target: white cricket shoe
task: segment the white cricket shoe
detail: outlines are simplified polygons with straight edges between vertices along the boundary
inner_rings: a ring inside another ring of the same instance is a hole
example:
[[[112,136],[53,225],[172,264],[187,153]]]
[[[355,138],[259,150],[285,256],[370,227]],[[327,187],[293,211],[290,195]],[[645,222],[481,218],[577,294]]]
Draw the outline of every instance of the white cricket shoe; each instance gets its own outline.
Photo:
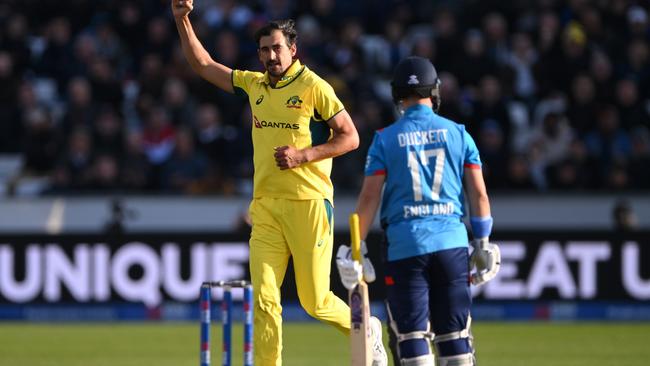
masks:
[[[372,365],[375,366],[387,366],[388,364],[387,354],[385,350],[384,345],[382,341],[383,330],[381,321],[376,317],[372,316],[370,319],[370,326],[373,339],[372,351],[373,355],[372,356],[373,360]]]

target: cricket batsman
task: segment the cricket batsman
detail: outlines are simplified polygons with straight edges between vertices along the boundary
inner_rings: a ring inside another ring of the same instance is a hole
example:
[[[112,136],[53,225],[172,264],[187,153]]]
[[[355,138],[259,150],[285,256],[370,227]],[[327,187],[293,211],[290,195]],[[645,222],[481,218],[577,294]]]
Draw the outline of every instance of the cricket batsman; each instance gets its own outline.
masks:
[[[463,126],[436,114],[440,105],[439,82],[435,68],[429,60],[419,57],[408,57],[397,65],[392,82],[392,95],[401,117],[387,128],[377,131],[368,152],[364,179],[356,210],[359,215],[361,238],[365,238],[381,202],[381,223],[387,239],[386,287],[392,351],[395,365],[414,366],[472,366],[476,364],[470,328],[470,283],[479,285],[493,278],[500,268],[500,252],[497,246],[489,242],[493,220],[481,168],[481,163],[475,142]],[[343,283],[354,282],[361,274],[359,268],[344,260],[350,248],[341,246],[337,255],[337,262]],[[474,238],[471,244],[474,250],[470,258],[468,247],[468,235],[462,220],[464,213],[464,190],[467,194],[471,213],[470,220]],[[434,357],[431,342],[436,350]],[[477,270],[470,274],[472,266]]]

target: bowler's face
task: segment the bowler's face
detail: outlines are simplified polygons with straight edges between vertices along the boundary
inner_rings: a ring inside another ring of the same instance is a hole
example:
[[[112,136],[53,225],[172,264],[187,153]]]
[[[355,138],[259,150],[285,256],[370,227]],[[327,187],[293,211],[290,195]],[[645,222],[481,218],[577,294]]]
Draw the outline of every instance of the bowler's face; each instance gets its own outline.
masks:
[[[296,52],[296,46],[295,44],[289,47],[281,30],[273,30],[270,35],[261,37],[259,43],[258,55],[260,60],[271,77],[276,81],[282,76],[292,63]]]

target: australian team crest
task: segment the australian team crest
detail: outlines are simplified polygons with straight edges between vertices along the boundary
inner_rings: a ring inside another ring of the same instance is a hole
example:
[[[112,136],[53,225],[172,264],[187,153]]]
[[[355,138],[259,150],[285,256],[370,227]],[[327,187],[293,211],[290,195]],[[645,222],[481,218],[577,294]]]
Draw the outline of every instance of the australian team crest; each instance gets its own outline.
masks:
[[[296,96],[292,96],[287,100],[286,105],[286,107],[289,108],[299,109],[302,107],[302,103],[303,101],[298,97],[300,96],[294,95]]]

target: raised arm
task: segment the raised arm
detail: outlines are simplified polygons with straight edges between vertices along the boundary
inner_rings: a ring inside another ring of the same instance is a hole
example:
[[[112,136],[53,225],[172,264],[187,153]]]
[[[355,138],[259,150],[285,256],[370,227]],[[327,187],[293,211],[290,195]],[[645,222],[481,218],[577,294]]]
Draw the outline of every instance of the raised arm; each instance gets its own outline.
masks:
[[[232,69],[213,60],[209,54],[202,45],[194,32],[189,18],[189,14],[193,8],[193,0],[172,0],[171,5],[172,11],[180,38],[183,52],[192,69],[203,78],[225,91],[233,93],[233,88],[231,78]]]

